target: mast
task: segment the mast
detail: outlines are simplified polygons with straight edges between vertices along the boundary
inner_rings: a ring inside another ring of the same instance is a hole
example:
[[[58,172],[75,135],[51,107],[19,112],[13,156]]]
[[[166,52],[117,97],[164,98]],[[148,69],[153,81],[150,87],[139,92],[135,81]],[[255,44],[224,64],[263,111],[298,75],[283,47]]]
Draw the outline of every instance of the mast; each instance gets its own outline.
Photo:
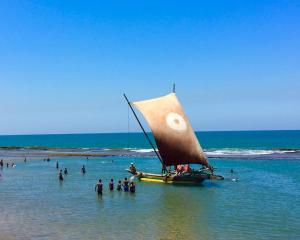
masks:
[[[133,108],[130,103],[130,102],[125,94],[124,93],[124,97],[126,100],[136,119],[138,123],[146,137],[146,138],[154,151],[156,155],[160,161],[163,166],[164,164],[160,156],[156,150],[148,135],[143,127],[136,114]]]
[[[173,83],[173,93],[175,93],[175,83]]]

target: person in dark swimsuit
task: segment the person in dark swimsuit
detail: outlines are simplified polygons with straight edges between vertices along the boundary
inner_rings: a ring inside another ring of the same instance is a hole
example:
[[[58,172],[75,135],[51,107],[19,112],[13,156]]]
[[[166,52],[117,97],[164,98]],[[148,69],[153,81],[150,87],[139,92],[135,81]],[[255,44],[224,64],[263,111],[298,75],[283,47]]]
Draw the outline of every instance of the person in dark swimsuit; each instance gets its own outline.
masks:
[[[81,169],[81,171],[84,175],[86,172],[86,170],[84,164]]]
[[[102,181],[100,178],[98,182],[95,186],[95,192],[96,190],[98,195],[102,195],[103,185]]]
[[[117,189],[118,191],[122,191],[122,187],[121,180],[118,181]]]
[[[57,160],[56,165],[56,169],[58,169],[59,168],[59,164]]]
[[[130,193],[135,193],[135,186],[134,182],[131,182],[130,185]]]
[[[127,178],[125,178],[123,184],[123,188],[125,192],[128,192],[129,190],[129,180],[128,182]]]
[[[109,184],[109,190],[112,191],[114,190],[114,183],[112,178]]]
[[[60,170],[59,173],[59,180],[62,181],[64,180],[62,172],[62,170]]]
[[[67,175],[68,175],[68,171],[66,167],[64,170],[64,174]]]

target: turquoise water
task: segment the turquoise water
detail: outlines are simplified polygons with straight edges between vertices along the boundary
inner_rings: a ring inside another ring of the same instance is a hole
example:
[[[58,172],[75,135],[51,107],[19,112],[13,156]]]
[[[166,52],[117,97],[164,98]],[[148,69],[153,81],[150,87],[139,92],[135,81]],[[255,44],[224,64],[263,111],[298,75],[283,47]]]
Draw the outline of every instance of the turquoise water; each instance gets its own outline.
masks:
[[[18,135],[0,136],[0,146],[40,146],[64,148],[80,148],[87,147],[91,148],[95,147],[100,148],[124,148],[128,147],[135,148],[149,148],[149,144],[142,133],[113,133],[115,134],[108,133],[106,134],[62,134],[40,135]],[[300,130],[298,131],[245,131],[195,132],[200,141],[203,148],[240,148],[263,149],[286,148],[300,149]]]
[[[133,160],[139,169],[156,173],[160,168],[159,161],[153,156],[120,156],[107,157],[92,157],[88,159],[84,157],[57,157],[46,163],[39,157],[27,158],[28,162],[19,161],[15,168],[3,168],[0,172],[0,238],[5,235],[5,239],[300,239],[300,158],[289,159],[287,154],[284,159],[276,158],[268,159],[269,154],[260,160],[249,158],[245,159],[231,158],[210,158],[210,163],[216,167],[217,173],[225,176],[225,181],[208,182],[195,186],[180,186],[137,182],[137,192],[133,194],[108,191],[108,183],[111,177],[116,180],[131,176],[124,171]],[[217,149],[222,151],[232,149],[261,150],[287,148],[299,149],[300,144],[299,131],[281,132],[228,132],[200,133],[200,139],[206,149]],[[93,135],[62,135],[35,136],[0,136],[1,145],[9,146],[14,145],[22,146],[122,148],[127,147],[120,139],[120,134],[106,134],[105,136]],[[67,167],[70,172],[63,183],[59,183],[55,166],[55,161],[59,161],[61,168]],[[98,197],[94,191],[94,186],[99,177],[104,181],[105,189],[102,197]],[[132,148],[150,148],[139,142],[141,135],[130,135],[131,142],[137,142]],[[82,176],[79,168],[85,163],[88,172]],[[19,160],[10,157],[0,156],[6,161]],[[123,133],[123,141],[127,141],[127,135]],[[230,169],[234,169],[235,173],[230,175]]]

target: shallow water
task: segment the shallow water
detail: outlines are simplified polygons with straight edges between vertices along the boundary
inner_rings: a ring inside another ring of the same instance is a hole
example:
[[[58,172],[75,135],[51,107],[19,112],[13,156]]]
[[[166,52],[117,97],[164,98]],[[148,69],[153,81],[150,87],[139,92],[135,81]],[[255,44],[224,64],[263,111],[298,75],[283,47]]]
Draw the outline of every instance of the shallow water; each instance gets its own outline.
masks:
[[[218,173],[222,174],[227,178],[223,181],[205,182],[201,185],[193,186],[182,186],[137,182],[137,192],[133,194],[115,191],[111,193],[108,189],[108,183],[111,177],[116,180],[131,176],[123,170],[129,166],[130,162],[134,161],[139,169],[150,172],[156,172],[160,168],[159,161],[152,157],[117,157],[89,158],[78,157],[52,158],[50,162],[28,159],[28,163],[18,162],[15,168],[4,168],[0,171],[2,176],[0,180],[0,233],[13,239],[300,239],[300,162],[286,160],[246,160],[214,159],[210,161],[216,168]],[[61,168],[68,168],[69,174],[63,183],[59,183],[54,162],[58,160]],[[105,189],[102,197],[98,197],[94,190],[94,186],[99,177],[104,181]],[[84,163],[88,172],[83,176],[79,170]],[[231,168],[235,171],[233,175],[229,173]]]

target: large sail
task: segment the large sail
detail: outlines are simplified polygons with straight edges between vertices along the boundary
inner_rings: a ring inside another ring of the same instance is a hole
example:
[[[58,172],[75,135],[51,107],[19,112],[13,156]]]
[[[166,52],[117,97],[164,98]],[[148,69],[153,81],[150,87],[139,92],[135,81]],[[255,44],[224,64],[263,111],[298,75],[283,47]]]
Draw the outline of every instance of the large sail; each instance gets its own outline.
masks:
[[[195,163],[204,165],[208,167],[209,165],[204,153],[187,118],[175,93],[172,93],[165,96],[153,99],[135,102],[131,103],[142,113],[149,125],[155,138],[159,153],[165,165],[167,166],[183,164]]]

